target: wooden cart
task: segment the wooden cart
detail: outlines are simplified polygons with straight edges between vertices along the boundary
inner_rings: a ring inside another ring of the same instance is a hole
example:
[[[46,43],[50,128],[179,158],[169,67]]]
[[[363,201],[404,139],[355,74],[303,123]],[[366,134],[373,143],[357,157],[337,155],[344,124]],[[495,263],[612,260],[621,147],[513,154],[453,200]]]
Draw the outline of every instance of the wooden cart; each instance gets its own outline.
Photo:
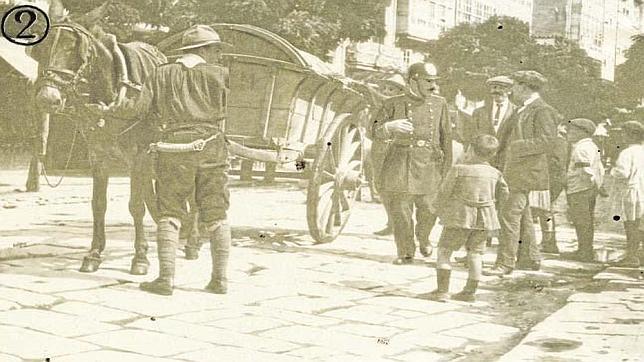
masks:
[[[368,96],[363,96],[365,88],[347,78],[334,75],[328,65],[312,55],[296,48],[279,36],[258,27],[236,24],[213,24],[213,28],[219,33],[223,40],[233,45],[223,58],[230,70],[230,92],[225,130],[230,143],[230,153],[245,159],[277,164],[296,163],[303,176],[309,178],[307,194],[307,220],[310,233],[316,242],[322,243],[334,240],[346,225],[356,196],[363,182],[364,130],[370,102]],[[161,50],[172,56],[171,50],[178,47],[181,35],[175,35],[159,44]]]

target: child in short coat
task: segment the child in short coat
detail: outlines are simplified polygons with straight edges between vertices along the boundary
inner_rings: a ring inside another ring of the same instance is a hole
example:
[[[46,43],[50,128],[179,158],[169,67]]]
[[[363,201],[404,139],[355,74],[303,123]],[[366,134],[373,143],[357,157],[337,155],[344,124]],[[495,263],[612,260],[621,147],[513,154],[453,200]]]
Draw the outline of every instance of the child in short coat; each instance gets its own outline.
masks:
[[[508,187],[501,172],[488,164],[499,148],[499,142],[493,135],[479,135],[474,140],[465,157],[464,163],[453,166],[443,181],[439,195],[434,204],[434,211],[440,219],[443,229],[438,246],[437,275],[438,288],[430,294],[430,299],[445,301],[448,297],[451,268],[451,253],[466,245],[469,272],[466,286],[461,292],[454,295],[452,299],[471,302],[475,300],[474,296],[482,273],[482,255],[485,250],[487,238],[500,229],[496,206],[497,203],[502,203],[508,196]]]

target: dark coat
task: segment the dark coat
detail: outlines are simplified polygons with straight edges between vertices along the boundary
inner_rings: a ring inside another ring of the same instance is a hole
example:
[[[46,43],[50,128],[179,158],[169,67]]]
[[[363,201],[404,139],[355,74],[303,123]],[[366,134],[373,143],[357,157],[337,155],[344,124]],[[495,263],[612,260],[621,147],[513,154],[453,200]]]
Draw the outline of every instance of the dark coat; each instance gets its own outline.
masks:
[[[419,98],[409,95],[402,95],[386,100],[373,125],[373,133],[376,138],[393,140],[388,148],[382,168],[381,177],[382,191],[436,196],[442,177],[448,170],[451,165],[452,153],[452,146],[451,127],[448,114],[447,104],[444,98],[433,95],[426,99]],[[386,131],[384,125],[390,120],[409,118],[414,126],[414,131],[411,136],[391,135]],[[404,143],[412,143],[418,140],[427,141],[428,145],[424,147],[407,147]]]
[[[497,132],[494,128],[492,114],[492,106],[493,102],[490,100],[482,107],[475,109],[468,123],[467,130],[468,138],[466,142],[468,146],[476,136],[483,134],[494,135],[499,141],[499,149],[495,158],[491,161],[491,165],[503,171],[503,169],[507,151],[508,141],[510,135],[513,127],[514,121],[513,117],[517,109],[516,105],[510,102],[508,109],[501,122]]]
[[[524,191],[549,190],[549,154],[551,150],[553,141],[556,136],[556,111],[542,99],[538,98],[527,106],[518,109],[513,118],[515,123],[510,133],[504,172],[505,177],[511,190]]]

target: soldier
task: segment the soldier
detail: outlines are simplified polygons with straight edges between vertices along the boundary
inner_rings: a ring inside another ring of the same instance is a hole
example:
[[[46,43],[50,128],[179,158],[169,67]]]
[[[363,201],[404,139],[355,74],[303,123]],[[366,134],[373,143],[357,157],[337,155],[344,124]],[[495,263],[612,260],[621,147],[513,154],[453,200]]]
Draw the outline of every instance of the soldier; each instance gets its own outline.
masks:
[[[384,160],[381,177],[381,190],[386,196],[393,225],[398,257],[393,262],[397,265],[412,263],[416,249],[414,235],[418,238],[421,252],[425,257],[431,255],[431,248],[429,244],[429,235],[437,217],[431,213],[430,207],[437,193],[443,176],[451,165],[452,152],[451,127],[448,116],[447,104],[444,98],[434,95],[438,74],[433,64],[417,63],[410,66],[408,73],[409,93],[387,99],[373,126],[373,133],[376,138],[391,141]],[[416,216],[416,227],[413,219],[414,209]]]
[[[507,155],[505,159],[504,174],[511,192],[507,201],[501,208],[500,215],[501,232],[499,240],[500,244],[496,266],[483,274],[498,275],[511,274],[515,267],[526,270],[539,270],[541,256],[537,246],[534,227],[532,222],[521,223],[521,219],[532,221],[531,205],[549,210],[549,205],[535,205],[534,200],[549,204],[549,174],[548,155],[556,130],[556,111],[541,98],[539,93],[547,81],[544,76],[535,71],[516,71],[511,77],[514,81],[512,92],[514,98],[521,106],[516,113],[515,123],[508,138]],[[520,251],[518,263],[517,261],[517,251]],[[526,230],[520,230],[524,225]]]
[[[212,276],[206,290],[219,294],[227,293],[227,279],[226,272],[231,239],[230,228],[226,220],[229,203],[229,193],[227,187],[228,154],[222,124],[226,116],[226,101],[228,90],[228,69],[220,65],[222,42],[218,34],[209,26],[195,25],[184,32],[179,50],[185,53],[175,62],[160,66],[143,88],[140,97],[135,101],[109,107],[108,111],[123,114],[131,113],[150,114],[149,118],[162,132],[162,142],[151,145],[151,150],[158,152],[157,169],[157,194],[160,217],[157,228],[157,240],[160,269],[158,278],[151,282],[141,283],[140,288],[145,291],[163,295],[172,295],[175,269],[175,258],[181,220],[185,220],[187,200],[194,194],[200,221],[211,234]]]

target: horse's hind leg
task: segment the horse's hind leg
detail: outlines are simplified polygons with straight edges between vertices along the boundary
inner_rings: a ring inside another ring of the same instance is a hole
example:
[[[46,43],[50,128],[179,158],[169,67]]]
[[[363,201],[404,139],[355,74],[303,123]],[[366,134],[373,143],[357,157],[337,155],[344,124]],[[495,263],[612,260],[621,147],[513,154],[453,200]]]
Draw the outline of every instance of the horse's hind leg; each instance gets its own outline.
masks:
[[[102,261],[101,254],[105,248],[106,243],[105,232],[105,216],[107,205],[107,189],[109,177],[106,167],[102,163],[97,163],[92,167],[93,181],[92,210],[93,214],[93,235],[91,248],[87,256],[83,260],[80,272],[95,272],[98,268]]]
[[[146,210],[145,207],[144,196],[146,183],[151,183],[151,176],[148,172],[141,171],[145,169],[141,163],[145,161],[138,155],[130,171],[130,190],[129,211],[133,218],[135,230],[135,239],[134,243],[135,251],[135,255],[132,260],[130,274],[137,275],[144,275],[148,273],[149,262],[147,258],[148,243],[145,237],[145,232],[143,222]]]

